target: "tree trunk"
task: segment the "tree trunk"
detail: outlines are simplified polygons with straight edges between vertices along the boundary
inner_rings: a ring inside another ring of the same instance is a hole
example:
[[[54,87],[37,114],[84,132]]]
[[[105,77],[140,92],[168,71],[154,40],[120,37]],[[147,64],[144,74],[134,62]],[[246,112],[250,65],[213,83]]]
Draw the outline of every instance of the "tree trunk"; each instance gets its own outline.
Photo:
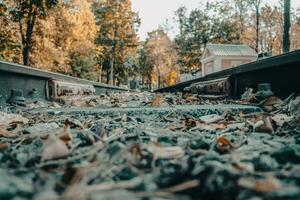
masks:
[[[98,81],[99,82],[101,83],[102,81],[102,74],[103,64],[100,64],[99,67]]]
[[[161,76],[160,71],[159,69],[158,71],[158,89],[160,89]]]
[[[256,6],[256,45],[255,49],[258,54],[259,50],[259,33],[260,25],[259,27],[260,23],[260,19],[259,6]]]
[[[284,54],[290,51],[290,29],[291,25],[290,18],[290,4],[291,4],[290,0],[284,0],[284,22],[283,39],[283,46],[282,44],[283,50],[282,48]]]
[[[29,58],[30,48],[26,43],[24,48],[23,46],[22,52],[23,60],[23,65],[28,66],[29,66]]]
[[[20,24],[20,31],[22,38],[22,42],[23,50],[22,48],[23,63],[25,66],[29,66],[29,57],[32,45],[32,36],[36,19],[37,14],[36,11],[31,10],[34,9],[31,7],[30,13],[28,17],[27,18],[26,27],[26,31],[25,35],[24,35],[22,27],[22,23],[21,18],[19,22]]]
[[[109,69],[107,67],[106,72],[106,84],[109,84]]]
[[[109,84],[112,85],[114,84],[113,78],[114,72],[114,56],[113,56],[110,62],[110,71],[109,80]]]

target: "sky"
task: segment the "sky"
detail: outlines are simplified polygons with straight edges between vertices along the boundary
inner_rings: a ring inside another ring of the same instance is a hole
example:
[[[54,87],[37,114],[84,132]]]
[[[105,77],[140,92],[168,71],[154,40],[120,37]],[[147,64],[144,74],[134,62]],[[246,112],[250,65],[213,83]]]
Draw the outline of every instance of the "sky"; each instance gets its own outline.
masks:
[[[168,18],[169,23],[174,29],[167,34],[172,38],[178,33],[178,28],[175,23],[173,23],[174,12],[178,9],[177,8],[183,5],[190,10],[197,7],[200,2],[204,3],[208,0],[132,0],[132,6],[134,11],[138,12],[141,19],[141,25],[139,31],[140,40],[145,40],[147,33],[155,29],[160,25],[164,24]],[[293,9],[300,7],[300,0],[291,0]],[[267,0],[268,4],[274,5],[278,5],[279,0]]]

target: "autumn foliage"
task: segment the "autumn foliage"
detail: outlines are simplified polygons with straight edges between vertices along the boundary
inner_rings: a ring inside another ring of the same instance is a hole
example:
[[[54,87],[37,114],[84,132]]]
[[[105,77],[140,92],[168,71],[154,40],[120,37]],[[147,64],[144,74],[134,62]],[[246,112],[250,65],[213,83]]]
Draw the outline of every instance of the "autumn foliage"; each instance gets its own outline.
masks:
[[[166,27],[156,29],[149,33],[146,41],[141,41],[137,34],[141,20],[138,14],[132,10],[132,0],[1,0],[0,5],[0,60],[18,63],[50,71],[57,72],[101,82],[117,85],[127,85],[133,79],[138,80],[144,85],[148,85],[150,89],[173,85],[179,82],[180,73],[191,73],[201,70],[200,58],[207,44],[211,43],[222,44],[246,44],[255,49],[259,53],[267,53],[271,55],[277,55],[289,50],[300,49],[300,10],[292,10],[289,16],[289,8],[284,9],[290,0],[285,0],[277,6],[273,6],[261,0],[223,0],[209,1],[205,4],[201,4],[192,10],[180,6],[174,14],[174,19],[178,26],[179,31],[175,38],[169,38]],[[286,20],[291,16],[290,23]]]
[[[146,55],[144,59],[146,64],[150,69],[148,74],[149,82],[159,88],[162,86],[168,86],[173,85],[177,83],[179,79],[179,67],[177,63],[177,54],[174,48],[174,45],[171,40],[166,33],[161,28],[150,33],[149,34],[144,46],[144,48]]]

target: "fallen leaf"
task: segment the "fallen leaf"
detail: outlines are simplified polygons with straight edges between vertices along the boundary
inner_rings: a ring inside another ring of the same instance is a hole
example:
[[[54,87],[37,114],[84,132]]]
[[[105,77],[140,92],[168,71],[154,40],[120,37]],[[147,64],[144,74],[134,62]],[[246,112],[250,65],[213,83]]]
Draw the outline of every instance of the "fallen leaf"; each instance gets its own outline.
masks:
[[[63,141],[66,145],[69,145],[69,143],[72,139],[73,138],[71,132],[70,133],[70,128],[69,124],[65,124],[63,128],[59,134],[58,133],[58,138]]]
[[[219,151],[223,153],[229,152],[229,151],[233,150],[234,146],[233,145],[228,139],[223,136],[221,136],[217,138],[216,142],[216,146]]]
[[[79,120],[75,119],[68,119],[65,121],[65,125],[67,125],[71,128],[78,128],[82,129],[85,127],[83,125]]]
[[[193,95],[186,97],[186,101],[190,103],[191,103],[199,101],[199,98]]]
[[[258,127],[255,129],[255,132],[262,133],[267,133],[271,134],[273,131],[273,130],[269,128],[269,127],[265,125],[262,125]]]
[[[89,142],[87,143],[91,145],[95,144],[95,140],[94,136],[90,133],[89,132],[86,136],[86,141]]]
[[[26,118],[21,116],[22,115],[13,114],[9,114],[4,112],[0,112],[0,126],[8,126],[10,124],[16,123],[23,124],[27,124],[29,121],[30,120]]]
[[[0,127],[0,137],[11,138],[15,138],[19,136],[18,131],[19,130],[9,131],[2,127]]]
[[[5,149],[9,147],[11,145],[8,143],[0,143],[0,151]]]
[[[184,130],[186,127],[185,122],[181,122],[183,123],[173,123],[167,126],[168,129],[172,131],[177,131]]]
[[[61,108],[61,107],[58,103],[54,102],[50,102],[52,103],[48,106],[51,108]]]
[[[253,91],[254,91],[253,88],[249,88],[241,95],[241,99],[247,102],[251,102],[255,100],[256,99],[255,94]]]
[[[191,129],[194,130],[195,129],[209,131],[215,131],[216,129],[216,128],[205,123],[198,121],[195,128]]]
[[[281,185],[278,179],[271,175],[269,175],[264,179],[260,179],[260,180],[248,178],[240,178],[238,181],[238,185],[245,188],[258,192],[266,193],[273,192],[277,191],[281,186]]]
[[[42,161],[54,159],[63,158],[69,155],[69,150],[65,143],[60,139],[53,135],[50,135],[49,137],[44,144],[44,149],[42,153]]]
[[[272,96],[268,98],[259,103],[260,107],[265,111],[268,112],[272,112],[278,110],[282,107],[283,103],[283,101],[277,97],[273,96]]]
[[[215,129],[219,129],[220,130],[228,128],[227,127],[227,125],[223,123],[218,124],[216,123],[212,124],[209,125],[211,126]]]
[[[151,107],[160,107],[162,105],[163,101],[162,97],[161,96],[156,96],[152,101],[151,103]]]
[[[152,143],[149,147],[148,150],[153,154],[154,158],[159,159],[169,159],[182,157],[184,154],[184,152],[181,147],[176,146],[170,147],[161,147],[156,144]]]
[[[266,117],[264,116],[258,125],[256,125],[254,130],[256,131],[254,132],[269,133],[269,134],[273,133],[273,128],[271,122],[270,117]]]
[[[221,116],[213,114],[214,115],[208,115],[200,117],[199,119],[204,122],[208,124],[217,122],[223,119]]]

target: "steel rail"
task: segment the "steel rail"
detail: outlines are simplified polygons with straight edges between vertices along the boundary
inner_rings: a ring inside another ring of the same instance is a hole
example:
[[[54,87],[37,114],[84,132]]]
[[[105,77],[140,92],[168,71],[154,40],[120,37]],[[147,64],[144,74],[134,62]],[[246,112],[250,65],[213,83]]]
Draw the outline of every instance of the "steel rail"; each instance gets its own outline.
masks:
[[[300,49],[292,52],[268,58],[260,60],[225,70],[217,72],[195,79],[177,84],[172,86],[159,89],[155,91],[159,93],[166,92],[181,92],[187,87],[195,83],[201,83],[201,82],[219,79],[219,78],[230,77],[231,83],[231,89],[230,93],[233,98],[239,98],[242,93],[244,92],[245,88],[250,87],[256,90],[259,83],[270,83],[275,94],[280,97],[286,97],[293,93],[300,93]]]
[[[96,82],[91,81],[57,73],[44,71],[39,69],[28,67],[22,65],[1,61],[0,62],[0,105],[4,104],[14,95],[21,96],[29,101],[44,100],[48,100],[49,92],[48,84],[50,80],[54,80],[63,81],[71,83],[84,84],[93,86],[95,89],[95,94],[97,95],[108,92],[124,92],[129,90],[121,87],[112,86]]]

